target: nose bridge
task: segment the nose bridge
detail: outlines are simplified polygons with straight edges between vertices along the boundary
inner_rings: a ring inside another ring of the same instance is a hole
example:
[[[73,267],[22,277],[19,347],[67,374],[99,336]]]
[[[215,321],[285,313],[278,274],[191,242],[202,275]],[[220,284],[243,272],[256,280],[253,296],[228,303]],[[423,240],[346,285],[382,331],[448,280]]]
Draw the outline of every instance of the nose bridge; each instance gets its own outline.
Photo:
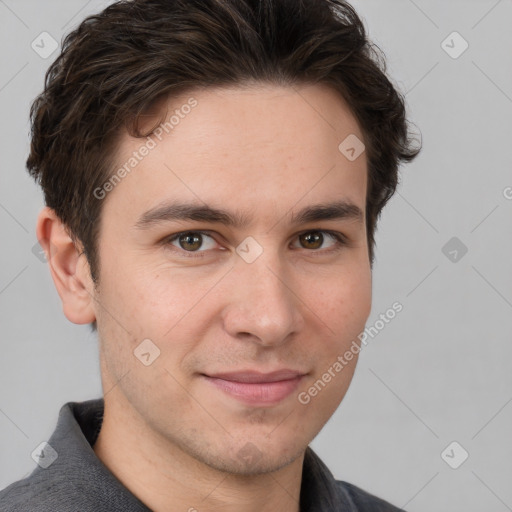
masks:
[[[286,268],[279,260],[277,249],[266,248],[255,260],[250,263],[242,256],[236,260],[235,265],[230,277],[230,290],[228,303],[224,311],[224,327],[234,337],[252,335],[261,344],[267,345],[284,343],[292,332],[296,332],[301,328],[302,320],[299,307],[299,301],[292,291],[294,283],[289,283],[286,272]]]

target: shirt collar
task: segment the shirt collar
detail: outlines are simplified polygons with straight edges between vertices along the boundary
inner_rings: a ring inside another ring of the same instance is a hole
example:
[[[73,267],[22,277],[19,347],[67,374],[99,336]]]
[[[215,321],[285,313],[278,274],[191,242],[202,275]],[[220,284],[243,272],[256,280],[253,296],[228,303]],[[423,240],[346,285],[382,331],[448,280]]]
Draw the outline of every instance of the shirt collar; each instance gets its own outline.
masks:
[[[100,398],[81,402],[68,402],[61,407],[56,428],[48,442],[59,456],[48,469],[37,468],[36,471],[51,471],[57,480],[68,481],[73,480],[73,472],[79,472],[80,488],[84,496],[94,494],[94,498],[89,497],[99,509],[122,510],[128,512],[152,512],[121,483],[96,455],[92,447],[100,431],[104,412],[104,399]],[[348,494],[313,450],[308,446],[305,453],[300,496],[300,512],[357,512],[357,508]],[[90,489],[95,489],[94,493],[90,493]]]
[[[104,405],[104,399],[96,399],[81,402],[69,402],[63,405],[60,410],[57,425],[48,443],[57,453],[57,459],[46,469],[36,468],[36,472],[50,472],[46,477],[60,487],[59,492],[72,495],[77,504],[82,504],[85,510],[122,510],[128,512],[152,512],[122,484],[97,456],[92,447],[100,430],[103,417]]]

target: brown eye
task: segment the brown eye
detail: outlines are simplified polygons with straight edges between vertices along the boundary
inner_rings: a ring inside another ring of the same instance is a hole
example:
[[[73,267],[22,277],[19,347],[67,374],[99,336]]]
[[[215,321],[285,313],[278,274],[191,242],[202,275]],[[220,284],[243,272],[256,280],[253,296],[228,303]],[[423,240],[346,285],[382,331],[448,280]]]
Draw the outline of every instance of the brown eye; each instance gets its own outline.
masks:
[[[189,251],[196,251],[201,247],[202,243],[202,235],[198,233],[185,233],[179,236],[178,241],[182,249]]]
[[[317,249],[321,247],[324,239],[322,232],[309,232],[303,234],[299,236],[299,238],[304,247],[310,249]]]
[[[214,238],[208,232],[200,231],[186,231],[171,235],[162,241],[163,245],[171,249],[174,254],[180,257],[204,257],[211,254],[211,251],[216,249],[223,250],[218,245]]]
[[[327,254],[340,250],[347,246],[347,239],[342,233],[325,230],[317,230],[311,231],[304,232],[298,235],[295,242],[301,246],[295,245],[295,248],[303,248],[311,250],[312,253]]]

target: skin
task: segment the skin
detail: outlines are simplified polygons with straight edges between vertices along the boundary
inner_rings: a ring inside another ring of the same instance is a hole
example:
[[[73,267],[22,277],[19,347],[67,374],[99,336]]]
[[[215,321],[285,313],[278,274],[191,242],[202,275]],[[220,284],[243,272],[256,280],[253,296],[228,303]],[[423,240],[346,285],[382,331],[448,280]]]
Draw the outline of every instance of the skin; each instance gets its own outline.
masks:
[[[68,320],[82,325],[97,319],[105,410],[104,422],[93,451],[121,482],[152,510],[298,511],[304,450],[339,406],[351,382],[357,356],[305,406],[296,396],[311,387],[350,346],[364,328],[371,309],[371,276],[365,222],[352,219],[321,220],[298,225],[290,224],[291,215],[303,207],[343,199],[358,206],[364,214],[367,185],[367,166],[365,153],[351,163],[337,148],[350,133],[364,139],[358,124],[340,95],[326,86],[281,87],[261,84],[251,87],[203,89],[173,99],[168,105],[170,113],[193,96],[199,104],[104,198],[99,241],[100,280],[95,290],[84,255],[72,242],[58,218],[46,207],[38,216],[37,235],[48,254],[51,272]],[[248,405],[203,380],[202,373],[254,369],[267,372],[280,368],[300,369],[305,374],[296,391],[275,405]],[[167,221],[144,231],[133,227],[143,212],[167,200],[187,201],[251,215],[250,222],[241,229],[202,221]],[[161,241],[176,233],[196,230],[209,231],[197,253],[175,240],[166,244]],[[235,250],[248,235],[254,238],[264,251],[254,262],[248,264]],[[147,367],[133,353],[143,339],[151,339],[161,354]],[[120,167],[144,141],[122,134],[116,160]],[[305,244],[301,233],[329,230],[344,234],[348,242],[340,246],[327,234],[315,245]],[[242,458],[248,449],[252,457]]]

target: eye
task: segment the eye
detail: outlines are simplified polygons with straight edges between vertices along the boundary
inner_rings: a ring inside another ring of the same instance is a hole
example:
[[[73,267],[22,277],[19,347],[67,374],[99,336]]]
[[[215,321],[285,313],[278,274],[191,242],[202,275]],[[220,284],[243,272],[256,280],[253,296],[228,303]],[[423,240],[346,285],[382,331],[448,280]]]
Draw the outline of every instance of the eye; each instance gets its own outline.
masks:
[[[171,235],[162,241],[163,245],[169,247],[179,255],[187,257],[205,257],[208,250],[216,248],[217,243],[209,233],[202,231],[187,231]],[[345,237],[342,233],[323,230],[310,230],[297,235],[296,240],[301,244],[301,248],[294,245],[294,249],[308,249],[308,252],[321,254],[330,253],[339,250],[348,244]],[[332,242],[325,247],[326,240]]]
[[[173,235],[166,240],[166,244],[172,245],[187,252],[204,252],[199,250],[200,248],[207,249],[205,250],[214,248],[216,243],[211,236],[204,232],[198,231],[190,231],[186,232],[183,232]],[[206,248],[204,242],[205,238],[210,240],[210,244],[206,244]]]
[[[331,239],[332,242],[329,247],[333,248],[324,252],[331,252],[332,250],[336,250],[347,244],[344,236],[340,233],[322,230],[310,231],[304,232],[298,235],[298,240],[303,248],[309,249],[316,251],[322,248],[323,243],[327,240]]]

